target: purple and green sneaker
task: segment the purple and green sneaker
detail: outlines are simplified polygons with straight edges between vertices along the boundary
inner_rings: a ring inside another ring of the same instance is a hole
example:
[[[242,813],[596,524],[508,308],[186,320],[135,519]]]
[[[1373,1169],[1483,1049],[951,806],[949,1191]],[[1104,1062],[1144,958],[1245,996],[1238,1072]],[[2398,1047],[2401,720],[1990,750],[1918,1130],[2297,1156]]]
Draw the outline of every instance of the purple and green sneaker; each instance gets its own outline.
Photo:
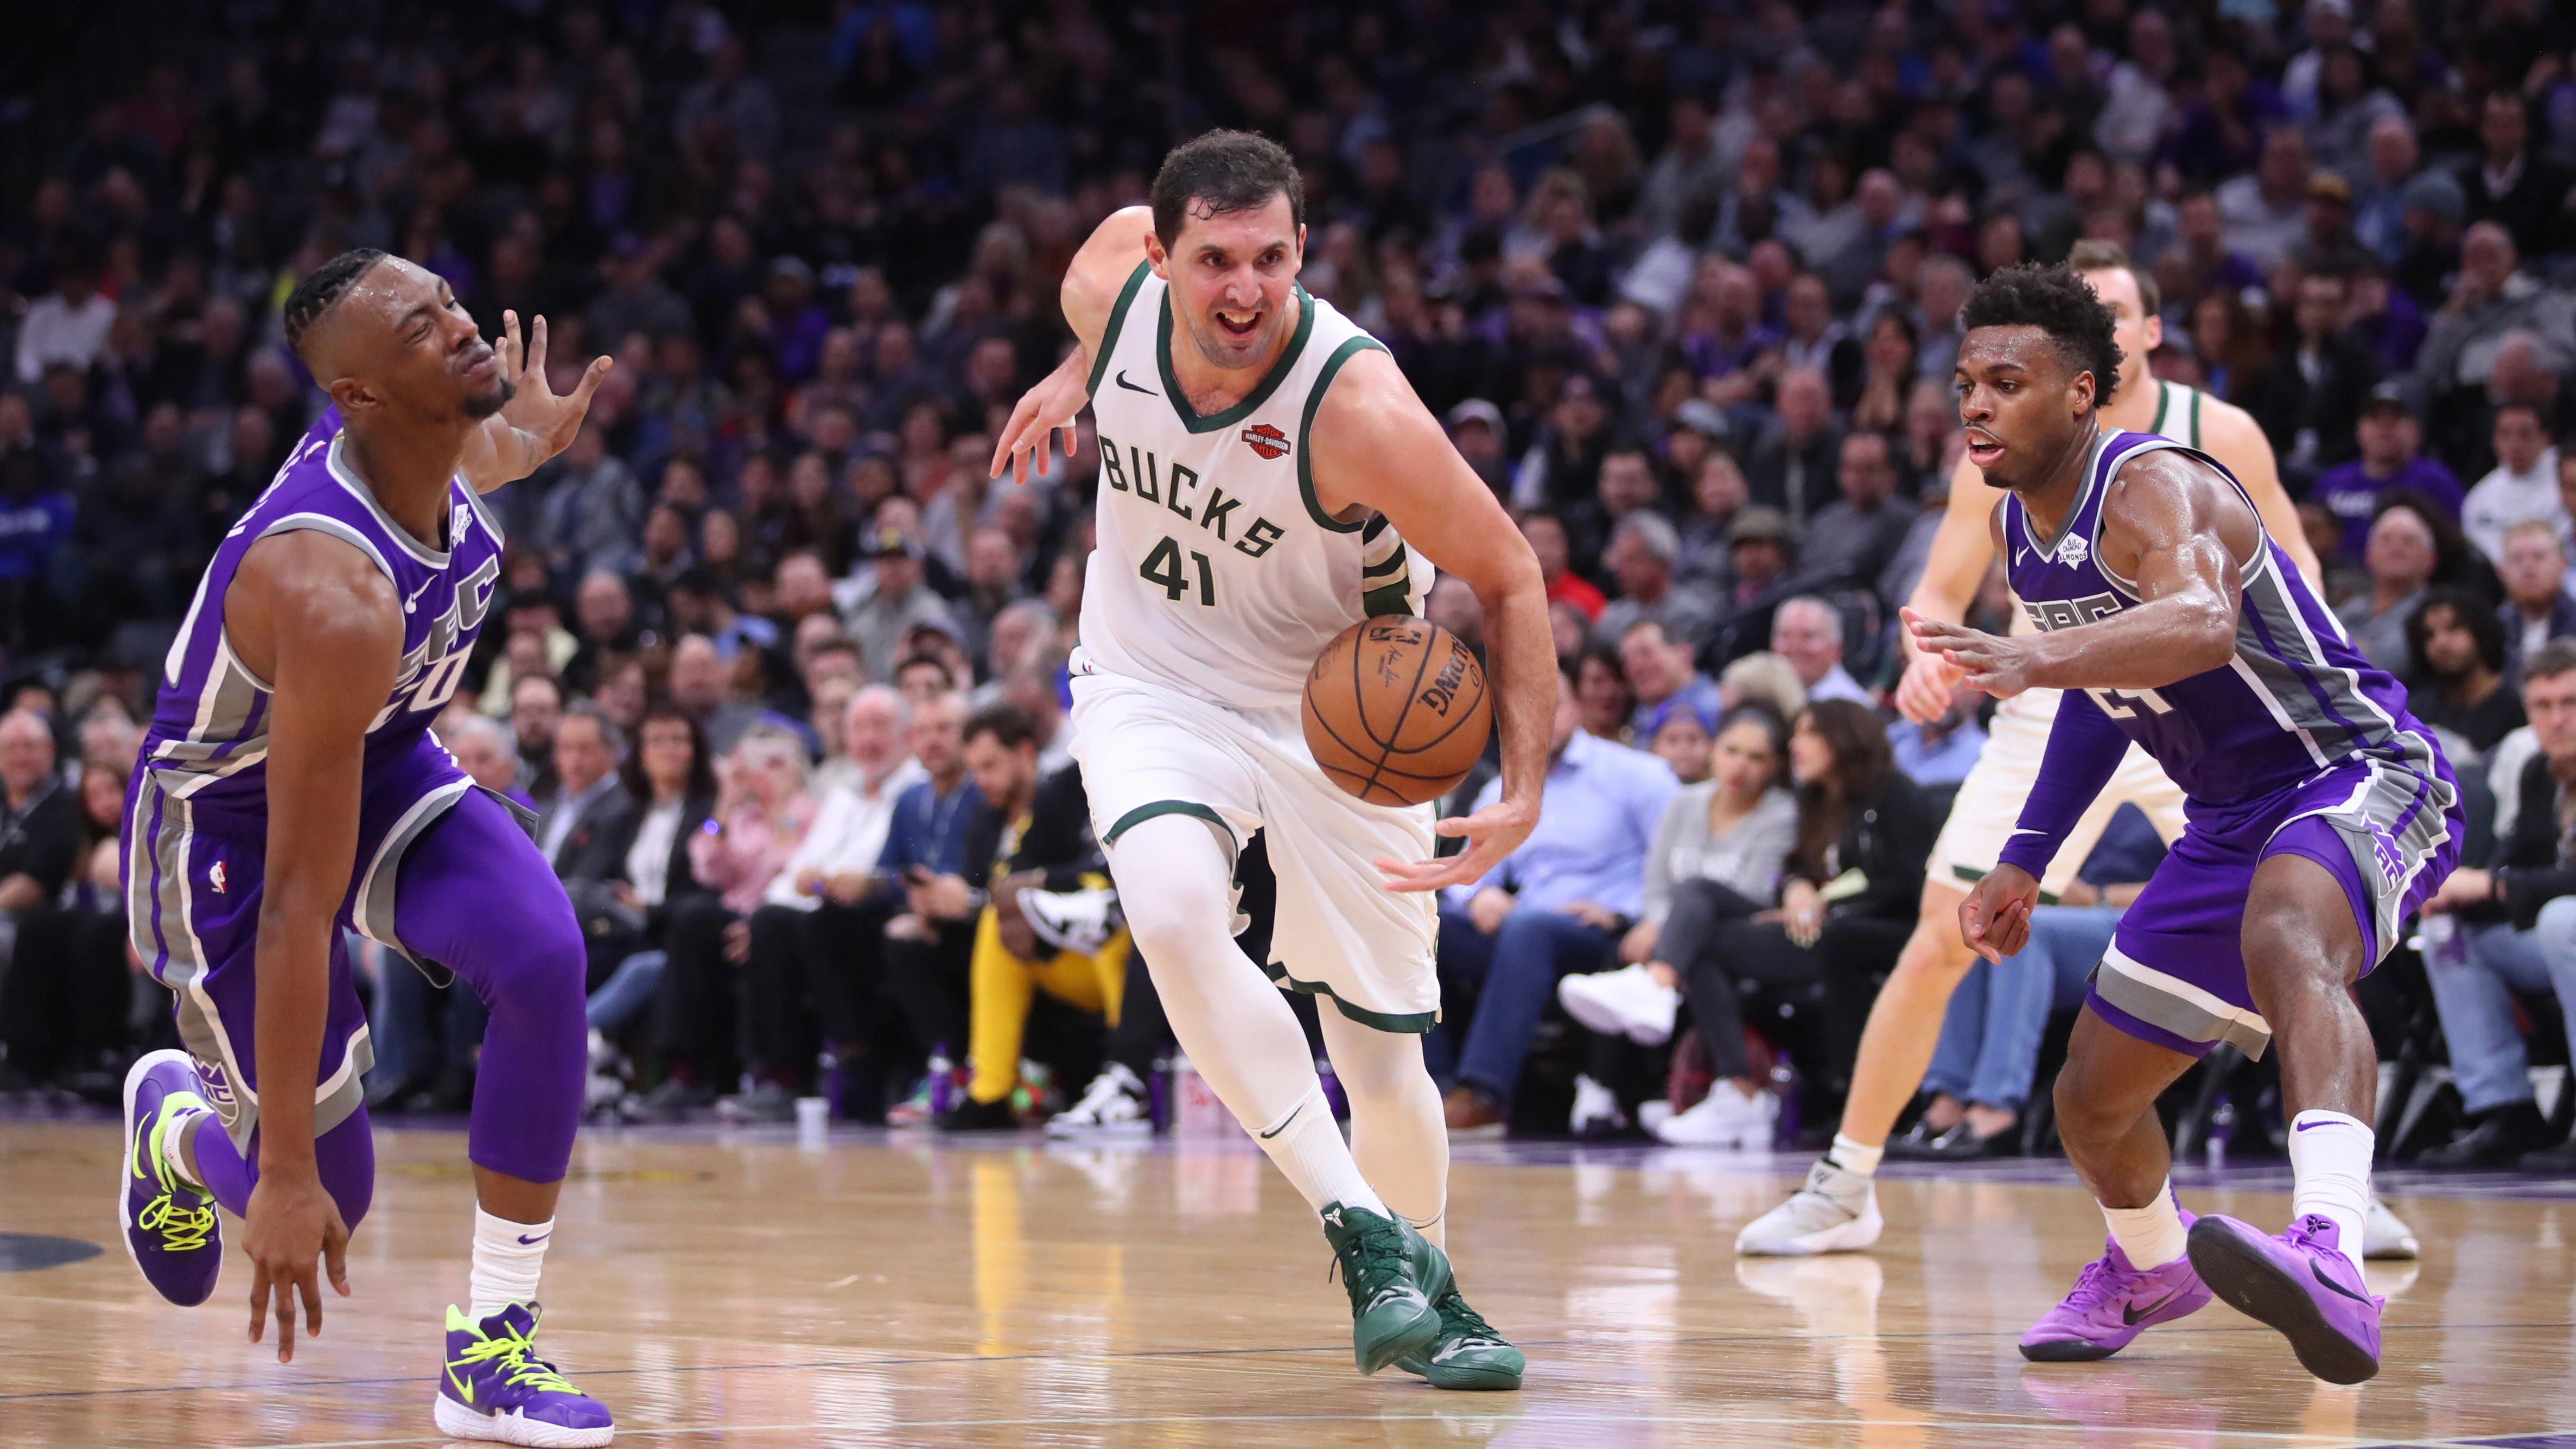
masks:
[[[213,1197],[168,1167],[168,1134],[187,1111],[211,1110],[188,1054],[174,1049],[145,1054],[129,1071],[123,1087],[125,1130],[119,1213],[129,1257],[154,1289],[175,1306],[194,1307],[208,1300],[217,1284],[222,1258],[221,1226]]]
[[[2116,1241],[2106,1239],[2106,1255],[2083,1268],[2071,1293],[2023,1336],[2018,1347],[2025,1358],[2036,1362],[2087,1362],[2105,1359],[2124,1348],[2148,1327],[2182,1318],[2208,1303],[2212,1296],[2187,1256],[2152,1269],[2136,1269]],[[2184,1214],[2187,1229],[2193,1216]]]
[[[541,1312],[535,1304],[513,1304],[477,1323],[453,1306],[448,1308],[445,1364],[435,1404],[436,1427],[450,1438],[549,1449],[573,1449],[610,1444],[615,1432],[610,1414],[598,1401],[580,1393],[550,1363],[536,1355],[533,1343]]]
[[[2278,1237],[2265,1235],[2246,1223],[2217,1214],[2198,1220],[2189,1233],[2189,1257],[2211,1290],[2244,1313],[2276,1329],[2288,1339],[2303,1366],[2320,1379],[2341,1385],[2366,1381],[2378,1372],[2383,1300],[2370,1294],[2353,1262],[2339,1249],[2339,1229],[2330,1219],[2314,1214],[2296,1220]]]

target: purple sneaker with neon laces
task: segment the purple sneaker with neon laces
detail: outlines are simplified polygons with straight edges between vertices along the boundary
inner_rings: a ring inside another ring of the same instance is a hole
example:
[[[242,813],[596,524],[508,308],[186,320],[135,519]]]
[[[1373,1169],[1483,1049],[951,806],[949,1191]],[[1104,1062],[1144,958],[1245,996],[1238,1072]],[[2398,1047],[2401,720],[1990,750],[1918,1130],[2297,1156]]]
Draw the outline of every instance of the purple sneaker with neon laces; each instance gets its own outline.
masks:
[[[2153,1269],[2136,1269],[2115,1240],[2106,1239],[2106,1255],[2083,1268],[2071,1293],[2023,1336],[2018,1347],[2025,1358],[2036,1362],[2088,1362],[2107,1358],[2125,1347],[2147,1328],[2184,1317],[2211,1301],[2211,1290],[2203,1284],[2188,1255]],[[2187,1230],[2193,1215],[2183,1213]]]
[[[2320,1379],[2341,1385],[2363,1382],[2378,1372],[2383,1300],[2370,1294],[2353,1262],[2339,1250],[2339,1229],[2330,1219],[2314,1214],[2298,1219],[2278,1236],[2268,1236],[2246,1223],[2217,1214],[2197,1220],[2189,1234],[2189,1257],[2213,1292],[2243,1312],[2283,1333],[2304,1367]]]
[[[535,1354],[533,1341],[542,1311],[534,1304],[513,1304],[477,1323],[452,1305],[447,1315],[446,1360],[435,1404],[436,1427],[451,1438],[550,1449],[579,1449],[610,1444],[614,1433],[612,1417],[603,1405],[575,1389],[550,1363]]]
[[[174,1305],[193,1308],[209,1299],[217,1283],[222,1259],[221,1225],[212,1196],[172,1171],[167,1160],[168,1132],[183,1112],[210,1109],[190,1058],[182,1051],[166,1050],[146,1054],[128,1071],[123,1090],[125,1129],[119,1215],[130,1258],[153,1288]]]

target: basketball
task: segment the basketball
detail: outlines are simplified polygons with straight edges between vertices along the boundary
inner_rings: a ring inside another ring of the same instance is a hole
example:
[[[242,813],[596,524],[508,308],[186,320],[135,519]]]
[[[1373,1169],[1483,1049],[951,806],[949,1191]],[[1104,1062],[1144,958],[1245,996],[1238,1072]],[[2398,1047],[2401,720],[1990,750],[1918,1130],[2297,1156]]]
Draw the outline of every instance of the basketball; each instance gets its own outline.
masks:
[[[1346,792],[1367,803],[1406,806],[1430,802],[1459,785],[1483,753],[1492,727],[1484,672],[1474,654],[1450,633],[1416,616],[1389,616],[1363,620],[1335,637],[1316,660],[1304,689],[1302,715],[1305,738],[1320,769]]]

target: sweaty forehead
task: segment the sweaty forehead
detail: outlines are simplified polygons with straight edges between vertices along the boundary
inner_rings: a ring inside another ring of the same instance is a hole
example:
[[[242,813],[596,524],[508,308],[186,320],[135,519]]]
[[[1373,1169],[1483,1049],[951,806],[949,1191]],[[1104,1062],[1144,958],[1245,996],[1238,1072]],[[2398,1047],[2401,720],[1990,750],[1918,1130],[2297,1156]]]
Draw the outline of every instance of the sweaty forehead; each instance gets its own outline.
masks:
[[[1974,328],[1963,337],[1956,364],[1959,371],[1969,374],[2006,367],[2033,373],[2052,371],[2062,365],[2062,352],[2051,335],[2037,325],[2017,324]]]
[[[1286,195],[1274,195],[1260,208],[1208,214],[1211,203],[1205,198],[1192,196],[1184,209],[1182,227],[1175,250],[1187,253],[1214,251],[1246,257],[1274,247],[1293,249],[1296,242],[1296,227]]]

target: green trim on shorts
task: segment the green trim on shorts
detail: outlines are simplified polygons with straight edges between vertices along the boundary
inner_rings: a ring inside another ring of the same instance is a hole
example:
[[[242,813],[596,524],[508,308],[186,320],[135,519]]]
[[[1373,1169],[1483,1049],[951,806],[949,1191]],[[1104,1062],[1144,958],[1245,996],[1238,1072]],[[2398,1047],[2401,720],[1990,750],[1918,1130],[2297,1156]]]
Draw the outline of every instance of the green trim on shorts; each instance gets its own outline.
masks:
[[[1103,847],[1113,844],[1126,832],[1146,820],[1160,816],[1177,814],[1205,820],[1223,830],[1236,850],[1240,850],[1241,842],[1228,822],[1213,808],[1197,802],[1178,800],[1161,800],[1136,807],[1118,819],[1102,837]]]
[[[1953,863],[1951,868],[1955,876],[1962,881],[1972,885],[1982,880],[1988,872],[1983,870]],[[2045,905],[2060,905],[2060,898],[2055,894],[2042,889],[2038,897],[2039,903]]]
[[[1438,1020],[1438,1011],[1407,1014],[1382,1013],[1355,1005],[1340,997],[1329,984],[1302,982],[1290,976],[1284,966],[1276,963],[1264,963],[1263,969],[1273,982],[1301,994],[1318,995],[1328,998],[1344,1016],[1365,1026],[1392,1034],[1423,1034],[1431,1030]]]

